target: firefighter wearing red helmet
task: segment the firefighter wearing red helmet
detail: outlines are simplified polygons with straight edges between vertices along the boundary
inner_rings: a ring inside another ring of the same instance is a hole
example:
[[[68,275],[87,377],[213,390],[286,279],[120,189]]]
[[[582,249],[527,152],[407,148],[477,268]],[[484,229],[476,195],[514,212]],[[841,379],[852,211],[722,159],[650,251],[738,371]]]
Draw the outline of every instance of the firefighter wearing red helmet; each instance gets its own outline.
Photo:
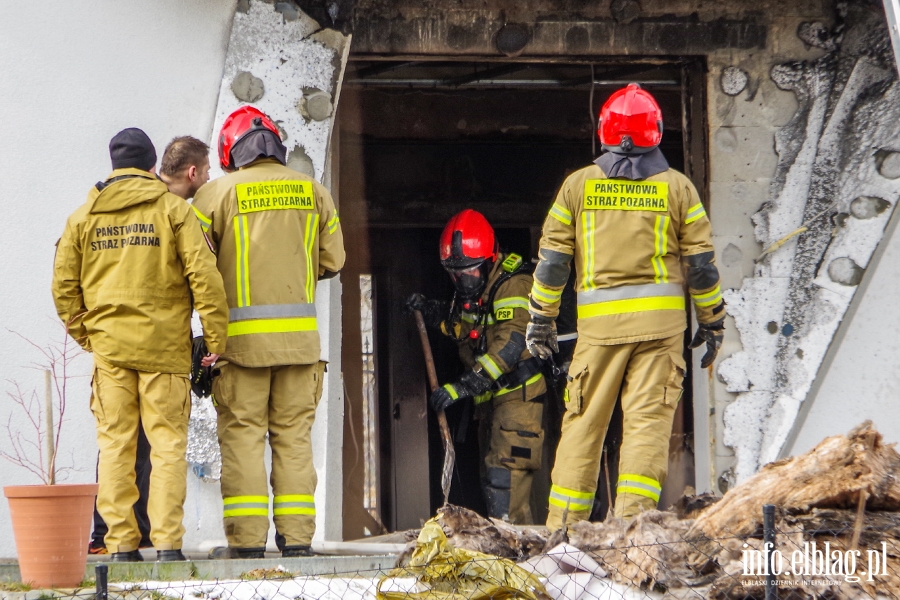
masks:
[[[490,401],[492,410],[490,448],[485,458],[485,468],[482,480],[489,516],[520,524],[533,524],[530,502],[531,488],[535,472],[540,469],[544,434],[542,427],[543,403],[547,390],[541,362],[530,354],[525,345],[525,330],[529,320],[527,297],[532,285],[532,279],[519,254],[500,254],[490,223],[479,212],[467,209],[451,218],[442,234],[439,247],[441,263],[453,281],[456,292],[450,307],[415,294],[406,301],[409,308],[422,310],[428,324],[457,340],[461,359],[467,369],[458,379],[437,389],[428,400],[435,411],[441,411],[461,400],[472,398],[478,406]]]
[[[552,530],[590,517],[599,474],[603,441],[618,396],[625,416],[615,502],[615,515],[627,518],[656,507],[667,472],[669,443],[674,413],[681,396],[685,365],[683,338],[686,325],[685,282],[692,298],[699,327],[690,347],[707,346],[701,364],[705,368],[712,364],[723,337],[725,309],[714,259],[710,223],[694,185],[683,174],[669,167],[658,147],[662,134],[662,114],[653,96],[634,83],[613,93],[600,112],[599,134],[604,152],[596,162],[566,178],[545,221],[530,300],[531,321],[526,335],[528,348],[537,356],[546,356],[557,346],[554,321],[573,257],[575,265],[579,338],[568,374],[565,414],[552,477],[547,526]]]
[[[325,363],[320,361],[320,344],[314,300],[318,281],[336,275],[344,264],[345,254],[337,211],[330,193],[312,178],[285,166],[286,149],[272,119],[252,106],[241,107],[225,118],[218,141],[220,164],[228,174],[201,187],[192,203],[200,224],[217,249],[217,266],[224,280],[229,311],[228,346],[217,366],[220,374],[213,380],[213,396],[218,415],[218,435],[221,447],[224,526],[229,546],[211,551],[212,558],[263,558],[268,533],[270,497],[264,461],[267,434],[272,453],[272,503],[277,544],[284,556],[307,556],[315,527],[315,501],[316,474],[313,467],[310,434],[323,382]]]

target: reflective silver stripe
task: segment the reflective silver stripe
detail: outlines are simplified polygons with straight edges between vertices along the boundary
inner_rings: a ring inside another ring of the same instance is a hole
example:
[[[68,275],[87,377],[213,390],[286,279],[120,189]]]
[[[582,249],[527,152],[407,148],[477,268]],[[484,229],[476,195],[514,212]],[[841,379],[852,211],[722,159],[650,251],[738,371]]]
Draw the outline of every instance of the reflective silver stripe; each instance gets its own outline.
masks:
[[[551,490],[550,497],[551,501],[556,500],[564,505],[568,505],[573,510],[585,510],[593,507],[593,499],[581,499],[559,493],[555,490]]]
[[[585,305],[614,300],[631,299],[664,296],[683,296],[683,285],[668,283],[666,284],[644,284],[592,290],[578,292],[578,305]]]
[[[578,338],[578,333],[577,332],[573,333],[565,334],[557,336],[557,342],[565,342],[575,340]]]
[[[259,508],[263,509],[268,510],[268,503],[258,503],[249,502],[245,503],[238,503],[224,504],[224,509],[225,511],[241,509],[255,509]]]
[[[315,504],[312,502],[278,502],[274,504],[274,508],[315,508]]]
[[[293,304],[257,305],[233,308],[229,309],[229,322],[266,318],[303,317],[316,317],[316,311],[315,304],[307,303]]]

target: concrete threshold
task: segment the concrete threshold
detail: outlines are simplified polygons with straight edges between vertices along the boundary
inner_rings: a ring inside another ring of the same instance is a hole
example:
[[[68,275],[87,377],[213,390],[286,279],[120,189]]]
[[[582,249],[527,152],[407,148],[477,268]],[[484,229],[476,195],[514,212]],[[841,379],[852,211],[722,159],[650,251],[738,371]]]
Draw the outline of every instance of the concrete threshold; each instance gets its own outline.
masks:
[[[375,556],[319,556],[295,558],[274,557],[261,559],[203,560],[189,560],[182,562],[150,562],[151,556],[145,556],[146,563],[108,563],[108,579],[112,588],[118,582],[204,580],[240,579],[242,574],[259,569],[274,569],[281,567],[293,576],[358,577],[370,579],[379,576],[394,567],[397,557],[393,555]],[[29,600],[72,597],[90,597],[93,587],[76,590],[51,590],[3,591],[4,584],[17,584],[21,582],[18,564],[0,564],[0,600]],[[93,556],[85,570],[85,582],[93,586],[96,565],[103,561]]]

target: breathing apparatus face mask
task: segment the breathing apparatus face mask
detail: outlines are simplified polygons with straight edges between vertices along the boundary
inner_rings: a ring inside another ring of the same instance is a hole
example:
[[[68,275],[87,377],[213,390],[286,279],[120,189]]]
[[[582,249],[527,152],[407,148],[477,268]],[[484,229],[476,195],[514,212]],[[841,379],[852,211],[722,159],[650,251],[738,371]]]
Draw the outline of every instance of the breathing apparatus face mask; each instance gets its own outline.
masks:
[[[477,302],[485,288],[492,263],[491,261],[485,260],[480,263],[471,267],[455,269],[447,268],[446,269],[460,297],[463,302]]]

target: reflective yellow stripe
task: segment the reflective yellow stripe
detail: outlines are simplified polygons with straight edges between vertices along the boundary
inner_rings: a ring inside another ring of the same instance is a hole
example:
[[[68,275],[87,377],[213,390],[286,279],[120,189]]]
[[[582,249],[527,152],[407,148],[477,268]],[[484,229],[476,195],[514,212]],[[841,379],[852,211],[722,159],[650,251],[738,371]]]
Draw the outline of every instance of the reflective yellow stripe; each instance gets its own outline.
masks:
[[[286,515],[316,515],[314,497],[310,495],[283,495],[281,496],[275,496],[274,500],[273,511],[275,516]]]
[[[640,495],[658,501],[661,493],[661,487],[658,481],[648,477],[634,474],[623,474],[618,476],[617,487],[617,493],[630,493]]]
[[[535,280],[534,280],[531,292],[531,296],[536,300],[545,304],[552,304],[560,300],[562,292],[562,290],[552,290],[541,285]]]
[[[336,211],[334,215],[327,223],[328,234],[333,234],[337,229],[339,223],[339,219]]]
[[[558,203],[554,203],[549,213],[549,215],[555,218],[561,222],[566,225],[571,225],[572,219],[572,213],[564,207]]]
[[[313,273],[313,253],[315,246],[315,240],[319,216],[316,212],[307,216],[305,243],[307,271],[306,293],[308,302],[313,304],[315,293],[318,273]]]
[[[654,254],[651,260],[655,275],[655,283],[659,284],[668,282],[668,273],[663,258],[667,253],[667,234],[668,216],[657,216],[654,231]]]
[[[208,232],[208,231],[212,224],[212,221],[201,212],[197,208],[192,205],[192,209],[200,222],[201,227],[204,232]]]
[[[454,387],[450,384],[444,384],[446,385],[442,386],[449,394],[451,398],[451,399],[455,400],[459,398],[459,396]]]
[[[462,312],[461,315],[461,320],[468,323],[474,324],[477,316],[471,313]],[[490,325],[495,323],[494,317],[491,314],[487,315],[485,320],[485,324]]]
[[[495,380],[503,374],[502,371],[492,358],[488,355],[482,355],[475,360],[483,366],[490,376]]]
[[[561,508],[576,511],[590,510],[593,506],[594,492],[580,492],[552,484],[549,499],[550,504]]]
[[[595,259],[594,254],[594,241],[595,211],[584,211],[582,214],[583,261],[582,259],[584,273],[582,289],[587,290],[596,289],[596,285],[593,280]]]
[[[495,397],[504,395],[504,394],[521,389],[523,385],[527,387],[539,381],[543,377],[543,373],[538,373],[530,378],[523,384],[513,388],[505,388],[498,391],[493,394]]]
[[[689,224],[707,215],[701,202],[695,205],[689,208],[689,210],[685,220],[685,224]]]
[[[249,251],[250,241],[248,220],[246,215],[239,215],[234,217],[234,227],[236,250],[236,271],[237,301],[238,307],[250,306],[249,263]]]
[[[720,287],[718,284],[712,291],[702,294],[692,294],[692,297],[696,306],[703,307],[715,305],[721,300],[722,296]]]
[[[529,307],[527,298],[523,297],[509,297],[494,302],[493,306],[495,310],[503,308],[521,308],[527,310]]]
[[[268,517],[268,510],[269,500],[268,496],[238,496],[223,498],[223,517],[250,516],[259,516]]]
[[[684,296],[659,296],[651,297],[609,301],[578,306],[578,318],[587,318],[601,316],[659,310],[685,310]]]
[[[294,318],[283,318],[261,319],[231,322],[228,326],[228,337],[251,334],[270,333],[284,333],[308,331],[317,331],[317,323],[315,317],[296,317]]]

